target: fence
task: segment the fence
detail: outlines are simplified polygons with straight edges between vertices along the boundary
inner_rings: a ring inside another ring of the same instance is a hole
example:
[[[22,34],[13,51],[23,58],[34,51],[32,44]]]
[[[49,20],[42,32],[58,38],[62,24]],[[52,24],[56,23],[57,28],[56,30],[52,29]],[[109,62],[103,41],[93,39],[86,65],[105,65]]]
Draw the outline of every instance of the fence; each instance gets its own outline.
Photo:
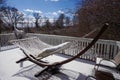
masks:
[[[29,33],[28,35],[29,37],[36,36],[38,37],[43,41],[49,44],[54,45],[55,45],[68,41],[72,42],[72,44],[69,48],[65,50],[65,54],[73,56],[77,55],[80,51],[88,45],[92,40],[93,39],[87,38],[80,38],[74,37],[62,36],[54,35],[38,34],[33,34]],[[79,57],[85,59],[92,60],[94,61],[98,55],[99,58],[100,57],[108,59],[111,59],[117,54],[118,50],[119,49],[117,44],[116,41],[108,40],[103,40],[101,39],[97,41],[95,45],[91,48],[84,54],[81,56]]]
[[[68,41],[72,43],[72,44],[69,48],[64,51],[63,52],[63,53],[71,56],[75,56],[76,55],[84,48],[93,40],[89,38],[82,38],[72,37],[64,36],[52,35],[42,34],[38,34],[28,33],[27,35],[28,37],[32,37],[34,36],[38,37],[43,41],[47,43],[52,45],[56,45],[61,43],[66,42]],[[93,47],[89,49],[86,53],[81,56],[80,57],[80,58],[85,59],[86,59],[90,60],[95,61],[96,57],[98,56],[103,58],[110,59],[112,58],[117,54],[118,50],[119,49],[116,41],[109,40],[105,40],[99,39]],[[0,34],[0,37],[1,41],[0,39],[1,46],[5,46],[9,45],[9,42],[7,41],[14,39],[15,39],[14,34],[10,33],[12,34]]]

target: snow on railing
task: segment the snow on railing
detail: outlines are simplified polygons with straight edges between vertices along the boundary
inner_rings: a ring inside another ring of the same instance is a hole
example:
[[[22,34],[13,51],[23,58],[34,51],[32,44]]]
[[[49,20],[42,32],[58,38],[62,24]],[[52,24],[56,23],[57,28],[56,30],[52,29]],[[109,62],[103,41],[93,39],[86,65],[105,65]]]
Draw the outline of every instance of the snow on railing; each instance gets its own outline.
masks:
[[[73,56],[77,55],[80,51],[88,45],[92,40],[93,39],[87,38],[79,38],[75,37],[61,36],[55,35],[39,34],[35,34],[29,33],[28,35],[29,37],[36,36],[38,37],[43,41],[49,44],[54,45],[55,45],[68,41],[72,42],[72,44],[69,48],[64,51],[65,54]],[[96,57],[100,57],[108,59],[111,59],[117,54],[118,50],[119,49],[117,44],[116,41],[111,40],[107,40],[99,39],[93,47],[89,49],[86,53],[79,57],[81,58],[95,61]]]
[[[64,36],[52,35],[42,34],[38,34],[28,33],[27,36],[30,37],[34,37],[32,36],[36,37],[35,36],[39,38],[43,41],[49,44],[53,45],[57,45],[61,43],[66,42],[68,41],[72,43],[72,45],[67,49],[61,52],[63,53],[71,56],[75,56],[76,55],[84,48],[93,40],[89,38],[84,38],[72,37]],[[116,41],[109,40],[105,40],[99,39],[93,47],[89,49],[86,53],[81,56],[80,57],[80,58],[85,59],[96,61],[95,60],[97,56],[104,58],[109,59],[113,58],[116,54],[117,54],[118,50],[119,49]],[[2,46],[7,46],[9,44],[8,41],[14,39],[15,39],[14,34],[0,34],[1,41],[0,44]]]

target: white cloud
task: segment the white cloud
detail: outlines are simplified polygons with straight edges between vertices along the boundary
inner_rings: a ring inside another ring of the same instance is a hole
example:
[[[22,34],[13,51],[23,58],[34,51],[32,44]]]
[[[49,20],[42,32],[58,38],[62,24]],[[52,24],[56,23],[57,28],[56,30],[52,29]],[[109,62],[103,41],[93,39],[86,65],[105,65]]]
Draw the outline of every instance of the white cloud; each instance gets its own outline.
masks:
[[[22,12],[25,17],[27,14],[23,12]]]
[[[56,12],[51,13],[56,16],[59,14]]]
[[[52,22],[55,20],[52,18],[50,18],[49,21]]]
[[[24,11],[28,12],[32,12],[34,11],[30,9],[26,9]]]
[[[26,15],[23,15],[27,18],[26,19],[30,18],[28,19],[31,20],[33,23],[35,21],[33,15],[30,13],[32,13],[37,12],[35,13],[40,13],[42,17],[46,17],[45,16],[49,18],[50,22],[53,22],[53,18],[56,18],[61,14],[65,12],[61,10],[58,10],[56,11],[43,13],[43,12],[39,10],[25,9],[24,10],[24,14]],[[30,14],[28,14],[25,12],[29,12]],[[43,21],[44,21],[44,20],[43,19]]]
[[[64,11],[60,10],[57,11],[44,13],[45,16],[50,17],[55,17],[60,16],[58,15],[64,13]]]
[[[49,0],[55,2],[60,1],[58,0]]]
[[[33,12],[38,13],[42,14],[42,11],[38,10],[26,9],[23,11],[28,12],[35,13]]]
[[[33,15],[28,15],[27,17],[32,19],[33,17],[34,19]]]
[[[44,0],[46,1],[57,2],[60,0]]]
[[[42,11],[38,10],[34,10],[34,12],[42,14]]]
[[[58,10],[57,13],[61,13],[59,14],[64,13],[64,11]]]

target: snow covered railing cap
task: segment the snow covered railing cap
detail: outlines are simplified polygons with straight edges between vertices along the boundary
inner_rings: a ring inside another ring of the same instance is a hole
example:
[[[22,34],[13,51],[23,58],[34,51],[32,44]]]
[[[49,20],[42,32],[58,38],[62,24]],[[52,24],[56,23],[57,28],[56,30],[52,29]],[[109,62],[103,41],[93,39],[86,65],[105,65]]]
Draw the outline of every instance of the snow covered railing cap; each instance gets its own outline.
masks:
[[[38,39],[38,37],[31,37],[27,38],[21,39],[10,40],[9,42],[13,44],[16,42],[28,40],[33,39]]]

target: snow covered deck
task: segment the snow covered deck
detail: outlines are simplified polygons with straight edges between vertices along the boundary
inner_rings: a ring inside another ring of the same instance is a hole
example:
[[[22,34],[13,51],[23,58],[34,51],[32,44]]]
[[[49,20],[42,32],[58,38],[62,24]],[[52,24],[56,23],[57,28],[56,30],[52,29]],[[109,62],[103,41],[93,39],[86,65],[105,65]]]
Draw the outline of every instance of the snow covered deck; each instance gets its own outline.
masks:
[[[0,52],[0,80],[44,80],[42,79],[47,80],[45,79],[50,80],[85,80],[86,76],[91,75],[93,75],[94,71],[94,67],[95,63],[90,61],[79,59],[77,59],[71,62],[66,64],[61,67],[60,73],[53,75],[52,75],[48,73],[46,73],[37,78],[34,77],[34,74],[38,72],[39,70],[40,72],[41,67],[38,66],[28,61],[26,61],[23,63],[23,67],[20,67],[20,64],[16,64],[15,62],[23,57],[23,55],[22,51],[18,48],[13,48],[15,49],[11,49],[3,51]],[[67,56],[64,54],[54,54],[56,55],[52,55],[43,59],[44,60],[52,63],[53,62],[64,60],[70,57],[71,56]],[[115,73],[115,77],[118,77],[118,79],[116,80],[119,80],[120,78],[119,78],[119,74],[114,72],[112,73]]]

